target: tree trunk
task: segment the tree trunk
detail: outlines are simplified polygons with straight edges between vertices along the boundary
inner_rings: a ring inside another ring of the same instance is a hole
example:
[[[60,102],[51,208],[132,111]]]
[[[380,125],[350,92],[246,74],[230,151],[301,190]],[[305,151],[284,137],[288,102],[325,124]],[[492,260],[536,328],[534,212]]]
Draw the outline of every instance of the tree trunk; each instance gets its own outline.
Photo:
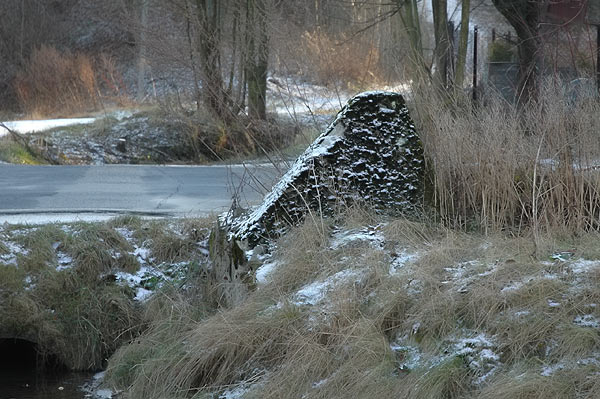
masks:
[[[461,25],[459,39],[457,63],[455,78],[455,82],[458,88],[462,88],[464,81],[466,66],[466,60],[468,45],[468,39],[470,15],[470,0],[462,0],[461,9]]]
[[[149,0],[141,0],[140,8],[140,26],[138,40],[139,40],[138,45],[139,52],[138,53],[138,65],[137,88],[137,101],[141,103],[144,99],[145,95],[145,75],[146,59],[145,61],[146,53],[146,33],[148,18],[148,14]]]
[[[434,75],[434,83],[437,88],[444,91],[448,88],[449,84],[448,77],[448,71],[450,47],[450,43],[448,31],[447,0],[432,0],[432,4],[434,27],[435,44],[434,53],[434,61],[436,67]]]
[[[250,117],[263,120],[266,120],[266,96],[268,64],[268,40],[266,13],[266,5],[264,0],[248,0],[248,29],[250,29],[248,48],[247,81],[248,87],[248,109]]]
[[[409,39],[409,43],[411,51],[411,60],[415,69],[417,81],[421,81],[430,76],[430,72],[425,62],[422,44],[422,34],[420,26],[418,6],[416,0],[397,0],[397,5],[402,8],[399,13],[400,18]]]
[[[539,18],[543,2],[540,0],[531,0],[527,1],[517,0],[493,0],[493,4],[497,9],[508,21],[516,31],[518,39],[519,68],[517,92],[517,104],[525,104],[536,97],[537,90],[537,55],[540,48],[540,39],[538,33]]]
[[[231,119],[232,115],[229,109],[228,98],[221,73],[220,32],[220,2],[217,0],[197,0],[197,7],[199,14],[200,23],[199,36],[199,51],[203,77],[203,83],[202,92],[204,103],[208,108],[212,112],[220,119],[224,121]]]

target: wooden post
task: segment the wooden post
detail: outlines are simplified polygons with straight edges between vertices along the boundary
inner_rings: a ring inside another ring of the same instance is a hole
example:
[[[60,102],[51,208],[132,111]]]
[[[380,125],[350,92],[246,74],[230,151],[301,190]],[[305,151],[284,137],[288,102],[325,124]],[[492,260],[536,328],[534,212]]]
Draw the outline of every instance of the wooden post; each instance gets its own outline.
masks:
[[[477,57],[478,53],[477,49],[478,45],[478,26],[475,26],[474,29],[473,52],[473,90],[472,95],[473,103],[477,103],[477,63],[478,65]]]

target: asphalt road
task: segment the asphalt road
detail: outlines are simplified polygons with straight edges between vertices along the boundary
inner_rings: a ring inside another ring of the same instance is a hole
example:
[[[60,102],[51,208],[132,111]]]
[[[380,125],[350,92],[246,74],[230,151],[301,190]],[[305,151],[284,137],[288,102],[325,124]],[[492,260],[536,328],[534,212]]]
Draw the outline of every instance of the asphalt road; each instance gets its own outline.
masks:
[[[33,166],[0,164],[0,222],[27,222],[81,219],[93,219],[125,213],[132,213],[149,216],[198,216],[225,211],[230,207],[233,193],[238,191],[241,205],[246,206],[258,204],[278,176],[273,167],[261,165],[240,166],[151,166],[129,165],[77,166]]]

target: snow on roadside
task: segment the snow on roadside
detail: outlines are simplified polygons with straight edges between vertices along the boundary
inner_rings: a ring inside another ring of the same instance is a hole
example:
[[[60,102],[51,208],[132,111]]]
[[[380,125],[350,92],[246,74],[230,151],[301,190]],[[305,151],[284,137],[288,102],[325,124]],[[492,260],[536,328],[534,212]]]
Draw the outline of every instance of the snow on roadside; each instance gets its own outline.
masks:
[[[24,134],[43,131],[61,127],[76,125],[89,124],[96,122],[96,118],[70,118],[68,119],[58,119],[36,120],[22,120],[2,122],[7,128],[18,133]],[[0,127],[0,137],[9,134],[8,130],[1,126]]]

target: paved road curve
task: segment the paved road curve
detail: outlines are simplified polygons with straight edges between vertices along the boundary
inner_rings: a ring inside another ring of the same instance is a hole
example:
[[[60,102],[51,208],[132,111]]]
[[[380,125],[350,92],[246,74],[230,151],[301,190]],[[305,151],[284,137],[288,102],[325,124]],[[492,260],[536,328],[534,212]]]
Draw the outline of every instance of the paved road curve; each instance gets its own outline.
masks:
[[[133,212],[148,215],[196,216],[227,210],[231,204],[232,192],[241,187],[240,200],[245,206],[259,203],[265,192],[251,176],[259,178],[263,186],[270,187],[277,176],[272,167],[262,166],[200,166],[186,167],[122,165],[87,166],[27,166],[0,164],[0,222],[33,222],[41,218],[45,220],[41,215],[62,214],[55,220],[74,219],[63,215],[103,215]]]

